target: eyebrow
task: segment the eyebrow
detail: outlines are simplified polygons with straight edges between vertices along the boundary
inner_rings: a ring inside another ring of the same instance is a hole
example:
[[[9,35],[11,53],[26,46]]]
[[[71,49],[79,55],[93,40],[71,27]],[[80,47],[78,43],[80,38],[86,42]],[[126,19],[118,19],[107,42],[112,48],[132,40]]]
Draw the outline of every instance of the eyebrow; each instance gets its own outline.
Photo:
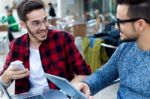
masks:
[[[35,21],[31,21],[34,22],[39,22],[41,20],[33,20]],[[43,20],[45,20],[49,17],[45,16],[47,17],[43,18]]]

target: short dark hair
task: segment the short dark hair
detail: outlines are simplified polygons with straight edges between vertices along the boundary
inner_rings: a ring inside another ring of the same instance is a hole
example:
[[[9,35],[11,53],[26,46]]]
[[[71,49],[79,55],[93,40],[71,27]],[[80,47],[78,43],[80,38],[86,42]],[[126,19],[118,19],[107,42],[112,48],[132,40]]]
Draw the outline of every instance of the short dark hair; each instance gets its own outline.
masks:
[[[20,20],[24,21],[24,22],[28,20],[26,16],[27,14],[34,10],[43,9],[41,8],[45,9],[44,3],[40,0],[23,0],[18,4],[17,8],[18,18],[19,16]]]
[[[50,6],[54,5],[52,3],[48,3],[49,7]]]
[[[117,0],[117,4],[121,5],[124,4],[130,7],[128,9],[128,14],[127,15],[131,18],[141,18],[145,19],[150,20],[150,12],[149,14],[150,8],[150,0]]]

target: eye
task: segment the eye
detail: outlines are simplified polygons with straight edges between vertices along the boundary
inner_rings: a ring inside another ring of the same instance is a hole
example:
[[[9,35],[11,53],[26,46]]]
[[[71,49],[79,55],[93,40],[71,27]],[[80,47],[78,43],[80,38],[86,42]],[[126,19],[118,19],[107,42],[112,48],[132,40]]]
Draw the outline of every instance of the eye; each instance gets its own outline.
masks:
[[[120,23],[121,21],[121,19],[117,18],[117,23]]]
[[[36,26],[40,24],[40,22],[33,22],[32,24]]]
[[[48,19],[44,19],[43,22],[46,23],[48,22]]]

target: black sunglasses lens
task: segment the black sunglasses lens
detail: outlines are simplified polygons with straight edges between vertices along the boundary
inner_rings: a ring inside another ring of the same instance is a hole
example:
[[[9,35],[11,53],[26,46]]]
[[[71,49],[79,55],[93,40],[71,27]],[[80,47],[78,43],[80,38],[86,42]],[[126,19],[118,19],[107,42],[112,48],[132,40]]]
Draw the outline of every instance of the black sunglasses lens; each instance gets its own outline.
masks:
[[[116,24],[119,29],[120,29],[120,24],[117,20]]]

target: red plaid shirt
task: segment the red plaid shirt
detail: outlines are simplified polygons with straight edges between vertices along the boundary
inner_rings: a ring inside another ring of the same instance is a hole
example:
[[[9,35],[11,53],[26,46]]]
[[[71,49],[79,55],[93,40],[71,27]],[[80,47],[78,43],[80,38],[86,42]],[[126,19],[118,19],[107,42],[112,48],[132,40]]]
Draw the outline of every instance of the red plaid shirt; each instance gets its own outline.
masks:
[[[74,74],[81,75],[87,75],[91,74],[91,70],[89,66],[86,64],[76,47],[74,43],[74,41],[73,37],[69,34],[64,32],[53,30],[49,30],[48,36],[46,40],[41,44],[39,49],[40,51],[41,60],[44,71],[44,72],[55,75],[63,77],[68,79],[69,81],[73,79],[74,78]],[[29,53],[30,55],[29,46],[29,38],[28,34],[26,34],[14,40],[10,45],[10,51],[8,55],[4,66],[4,70],[3,71],[7,69],[11,61],[19,60],[23,61],[24,66],[30,70],[29,61]],[[15,87],[15,93],[17,94],[21,93],[26,92],[30,89],[29,77],[27,77],[22,79],[16,80]],[[50,89],[51,88],[56,89],[57,87],[49,81],[48,81]]]

